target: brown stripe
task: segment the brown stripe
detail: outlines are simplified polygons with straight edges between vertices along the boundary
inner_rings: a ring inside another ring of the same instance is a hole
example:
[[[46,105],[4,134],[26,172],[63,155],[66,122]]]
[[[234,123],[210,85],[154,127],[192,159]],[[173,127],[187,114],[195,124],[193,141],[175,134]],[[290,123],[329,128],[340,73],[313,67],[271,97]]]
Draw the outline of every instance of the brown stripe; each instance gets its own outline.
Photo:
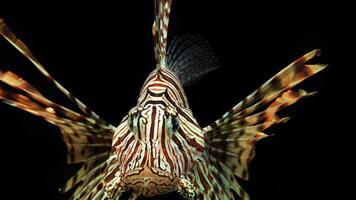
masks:
[[[182,169],[183,167],[184,169],[183,168],[185,174],[186,173],[189,171],[187,171],[188,159],[186,154],[185,153],[184,148],[178,138],[174,135],[173,135],[172,139],[174,143],[178,146],[178,148],[181,153],[183,157],[184,162],[183,160],[183,162],[180,162],[178,163],[183,165]],[[187,150],[189,151],[188,148]]]
[[[125,134],[117,140],[117,142],[113,145],[116,146],[117,146],[123,142],[129,134],[130,133],[132,132],[129,130],[127,130]]]
[[[156,106],[152,106],[151,121],[152,119],[150,127],[150,136],[149,140],[152,141],[154,137],[154,130],[156,129],[154,129],[156,125],[156,111],[157,113],[156,109],[157,110]]]
[[[144,156],[142,162],[142,166],[141,164],[142,168],[145,164],[147,157],[147,152],[146,154],[147,150],[147,145],[145,145],[144,154],[143,152]]]
[[[173,163],[169,156],[169,155],[166,148],[166,135],[165,128],[163,128],[162,131],[161,143],[162,149],[163,152],[165,157],[171,168],[172,170],[173,168]],[[165,124],[165,120],[163,117],[163,124]]]
[[[176,81],[175,81],[169,77],[165,75],[163,74],[165,73],[162,73],[162,77],[174,86],[174,87],[179,94],[182,100],[184,108],[185,107],[187,106],[187,102],[185,101],[185,97],[181,90],[180,91],[180,87],[177,85]]]
[[[191,139],[188,137],[186,135],[181,129],[178,129],[178,130],[177,134],[178,133],[187,141],[189,145],[195,148],[199,151],[204,151],[204,149],[198,142],[197,143],[195,139]]]
[[[133,151],[130,156],[125,163],[127,164],[132,161],[133,157],[136,153],[138,149],[138,147],[140,144],[138,141],[133,149]],[[124,167],[127,168],[127,166]]]
[[[179,115],[183,116],[186,120],[195,126],[199,128],[201,127],[197,124],[198,123],[194,121],[191,117],[191,116],[186,114],[181,108],[177,106],[176,108],[178,113],[179,113]]]
[[[203,186],[205,190],[204,192],[205,194],[208,193],[209,189],[210,189],[210,185],[208,183],[204,174],[201,170],[200,165],[197,165],[197,167],[198,177]]]
[[[134,139],[134,136],[131,136],[131,137],[127,142],[121,152],[123,153],[121,154],[126,154],[127,152],[126,151],[129,146]]]

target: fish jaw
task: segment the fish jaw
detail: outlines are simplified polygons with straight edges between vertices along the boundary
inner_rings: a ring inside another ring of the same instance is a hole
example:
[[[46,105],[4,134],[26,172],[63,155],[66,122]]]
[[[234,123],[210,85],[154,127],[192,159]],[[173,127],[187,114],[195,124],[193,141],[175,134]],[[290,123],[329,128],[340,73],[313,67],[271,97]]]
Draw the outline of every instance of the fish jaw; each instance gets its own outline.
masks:
[[[147,197],[153,197],[159,195],[165,194],[176,191],[183,197],[186,199],[194,199],[195,193],[195,187],[189,179],[183,175],[179,178],[172,175],[166,171],[159,169],[151,167],[142,167],[144,168],[139,168],[121,175],[122,174],[117,173],[111,181],[107,183],[105,188],[106,194],[109,199],[118,199],[122,194],[124,192],[132,190],[136,197],[136,198],[140,195]]]
[[[137,192],[141,192],[141,195],[148,197],[152,197],[154,196],[172,192],[178,189],[179,185],[178,180],[173,176],[166,171],[151,167],[145,167],[140,169],[136,169],[125,174],[124,181],[125,185],[128,190],[131,189]]]
[[[134,191],[134,194],[139,194],[146,197],[152,197],[176,191],[186,199],[193,199],[195,194],[195,188],[189,179],[183,176],[179,178],[173,176],[166,171],[151,167],[145,167],[133,170],[126,173],[121,176],[118,172],[115,176],[111,181],[107,183],[105,189],[107,196],[111,199],[116,199],[120,197],[122,193],[130,190]]]

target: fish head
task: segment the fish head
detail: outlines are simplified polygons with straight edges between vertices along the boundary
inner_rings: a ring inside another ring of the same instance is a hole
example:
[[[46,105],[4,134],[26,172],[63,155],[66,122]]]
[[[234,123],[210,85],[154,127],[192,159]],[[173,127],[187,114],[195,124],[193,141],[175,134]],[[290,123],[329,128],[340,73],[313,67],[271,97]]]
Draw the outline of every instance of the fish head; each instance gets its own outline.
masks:
[[[201,158],[204,150],[204,138],[200,127],[194,118],[188,106],[184,92],[178,80],[173,73],[166,69],[160,69],[153,72],[149,75],[142,89],[136,106],[132,108],[119,126],[117,132],[114,136],[113,145],[113,154],[115,157],[114,165],[118,165],[117,169],[113,169],[110,173],[115,172],[115,175],[107,177],[120,177],[121,191],[133,190],[147,197],[163,194],[177,190],[182,190],[181,184],[183,179],[186,187],[189,174],[194,167],[196,162]]]

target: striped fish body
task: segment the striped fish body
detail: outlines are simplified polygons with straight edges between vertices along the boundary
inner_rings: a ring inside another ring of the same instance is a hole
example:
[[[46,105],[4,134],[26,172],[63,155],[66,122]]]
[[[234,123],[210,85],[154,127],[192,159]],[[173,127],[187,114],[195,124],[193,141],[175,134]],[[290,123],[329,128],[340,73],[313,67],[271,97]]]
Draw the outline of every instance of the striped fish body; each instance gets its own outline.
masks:
[[[152,71],[145,82],[140,94],[137,105],[131,109],[129,113],[122,121],[113,137],[113,151],[107,171],[106,189],[109,196],[113,196],[118,195],[124,191],[133,190],[135,193],[150,197],[178,190],[182,192],[185,196],[194,195],[191,182],[188,177],[188,174],[202,155],[204,148],[204,138],[202,130],[197,123],[189,109],[185,94],[179,81],[173,73],[165,68]]]
[[[293,62],[267,81],[218,119],[203,129],[199,126],[190,109],[183,88],[218,67],[218,62],[206,42],[200,38],[187,35],[174,39],[167,49],[167,35],[171,0],[155,0],[155,19],[152,27],[156,62],[156,69],[148,76],[141,89],[137,103],[128,113],[117,127],[108,123],[74,96],[57,81],[48,72],[38,61],[26,45],[15,36],[0,17],[0,34],[32,63],[40,72],[75,104],[79,111],[73,111],[48,99],[26,81],[11,71],[0,71],[0,101],[33,114],[58,127],[63,141],[67,147],[67,162],[71,164],[82,163],[82,167],[71,177],[61,189],[63,193],[75,188],[71,199],[90,200],[119,199],[124,192],[133,191],[129,200],[133,200],[141,195],[151,197],[175,191],[187,199],[209,200],[214,199],[234,199],[249,200],[249,196],[239,183],[237,177],[244,180],[249,178],[248,167],[255,154],[255,143],[266,136],[264,132],[273,125],[286,121],[289,118],[281,118],[277,115],[278,111],[295,103],[302,99],[315,93],[302,90],[294,90],[295,86],[325,68],[324,64],[305,64],[310,60],[320,54],[320,50],[311,51]]]

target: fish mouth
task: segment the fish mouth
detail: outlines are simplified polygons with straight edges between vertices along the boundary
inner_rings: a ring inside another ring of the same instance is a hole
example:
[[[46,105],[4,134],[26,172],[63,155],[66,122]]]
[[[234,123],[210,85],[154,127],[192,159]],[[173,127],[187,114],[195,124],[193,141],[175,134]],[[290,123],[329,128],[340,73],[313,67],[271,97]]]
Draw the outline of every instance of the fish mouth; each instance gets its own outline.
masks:
[[[175,191],[179,193],[182,196],[187,199],[193,199],[195,194],[194,192],[196,188],[188,178],[183,176],[178,177],[168,171],[153,167],[145,167],[132,169],[124,174],[117,174],[112,180],[107,183],[105,187],[106,193],[109,199],[114,199],[120,197],[124,193],[132,191],[132,199],[136,199],[137,197],[141,195],[145,197],[152,197],[165,194],[171,193]]]
[[[153,197],[155,198],[142,196],[136,199],[143,200],[165,200],[169,199],[176,200],[187,200],[183,196],[176,191],[169,193],[160,195],[158,196]],[[135,191],[131,190],[123,192],[119,199],[121,199],[125,200],[126,199],[130,199],[130,197],[134,196]]]
[[[177,179],[172,174],[167,171],[158,168],[152,167],[143,167],[145,168],[135,169],[126,173],[123,177],[124,184],[128,190],[130,189],[136,192],[140,192],[142,196],[148,197],[152,197],[158,195],[169,193],[177,190],[179,184]]]

